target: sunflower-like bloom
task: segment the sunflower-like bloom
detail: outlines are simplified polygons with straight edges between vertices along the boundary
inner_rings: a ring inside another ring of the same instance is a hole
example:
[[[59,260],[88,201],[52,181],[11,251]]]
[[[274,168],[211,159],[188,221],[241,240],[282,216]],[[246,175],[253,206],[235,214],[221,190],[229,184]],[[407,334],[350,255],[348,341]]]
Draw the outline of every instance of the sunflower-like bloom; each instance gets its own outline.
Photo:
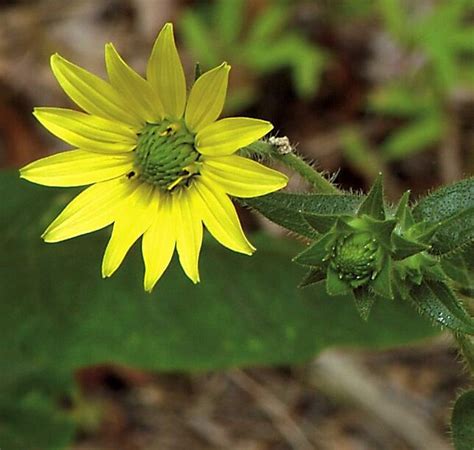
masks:
[[[202,242],[203,226],[223,245],[236,252],[251,254],[255,250],[245,237],[230,196],[251,197],[267,194],[286,186],[287,176],[233,153],[266,135],[273,126],[264,120],[236,117],[217,120],[222,111],[225,99],[230,66],[224,63],[200,76],[194,84],[187,99],[185,76],[174,40],[172,24],[164,25],[155,42],[144,79],[125,63],[111,43],[105,46],[105,56],[109,83],[55,54],[51,59],[52,72],[65,92],[84,112],[59,108],[35,108],[34,115],[52,134],[72,145],[74,149],[38,160],[21,169],[21,177],[38,184],[65,187],[91,185],[74,198],[48,227],[42,236],[46,242],[57,242],[95,231],[113,224],[113,230],[104,255],[102,266],[102,277],[109,277],[117,270],[132,245],[142,236],[142,251],[145,267],[144,288],[150,292],[169,264],[176,247],[183,270],[195,284],[199,281],[198,259]]]

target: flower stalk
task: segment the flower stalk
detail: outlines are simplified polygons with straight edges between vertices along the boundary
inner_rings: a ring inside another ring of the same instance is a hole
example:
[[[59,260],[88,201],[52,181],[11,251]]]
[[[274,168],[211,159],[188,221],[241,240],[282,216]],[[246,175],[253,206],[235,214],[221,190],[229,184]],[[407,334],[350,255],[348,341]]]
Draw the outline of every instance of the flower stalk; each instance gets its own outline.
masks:
[[[309,183],[318,193],[331,194],[337,194],[341,191],[320,173],[316,170],[301,157],[295,153],[289,145],[288,141],[284,140],[282,145],[276,140],[284,138],[270,138],[269,142],[261,140],[251,144],[244,149],[244,155],[249,154],[254,156],[270,158],[279,161],[296,172]]]

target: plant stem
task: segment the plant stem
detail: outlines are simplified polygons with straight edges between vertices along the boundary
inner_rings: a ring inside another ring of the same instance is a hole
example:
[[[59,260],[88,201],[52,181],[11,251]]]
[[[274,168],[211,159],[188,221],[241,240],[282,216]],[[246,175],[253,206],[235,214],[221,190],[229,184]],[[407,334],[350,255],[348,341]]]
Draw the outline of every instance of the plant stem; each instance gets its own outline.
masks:
[[[340,193],[340,190],[335,186],[320,173],[308,164],[302,158],[292,151],[286,153],[280,152],[278,146],[269,142],[261,141],[257,141],[243,149],[243,154],[248,153],[262,157],[268,157],[280,161],[288,167],[295,171],[313,186],[318,192],[328,194],[335,194]]]
[[[474,344],[470,336],[462,334],[452,333],[460,349],[466,363],[470,370],[471,374],[474,374]]]

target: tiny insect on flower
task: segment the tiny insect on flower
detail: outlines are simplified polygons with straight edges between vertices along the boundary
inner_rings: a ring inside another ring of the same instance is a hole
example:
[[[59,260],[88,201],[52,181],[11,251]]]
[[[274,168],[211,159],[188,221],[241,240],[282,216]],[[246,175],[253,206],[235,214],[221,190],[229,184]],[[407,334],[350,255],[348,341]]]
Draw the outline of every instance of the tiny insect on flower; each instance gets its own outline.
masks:
[[[205,73],[196,80],[187,99],[185,76],[174,40],[172,25],[168,22],[159,33],[147,65],[146,80],[125,63],[111,43],[106,45],[105,54],[108,82],[69,62],[57,54],[52,56],[51,64],[54,75],[65,92],[84,112],[58,108],[35,108],[34,115],[52,134],[72,145],[74,149],[38,160],[21,169],[21,177],[38,184],[65,187],[91,185],[74,198],[44,232],[43,237],[46,242],[57,242],[95,231],[113,224],[113,230],[103,258],[102,275],[107,278],[117,270],[132,245],[142,236],[142,251],[145,267],[144,289],[150,292],[168,266],[176,247],[184,273],[196,284],[199,280],[198,262],[204,227],[223,245],[236,252],[252,254],[255,249],[246,239],[230,197],[255,197],[281,189],[287,184],[287,177],[252,160],[236,155],[237,151],[261,138],[273,128],[268,121],[241,117],[218,119],[222,111],[226,94],[230,66],[225,63]]]

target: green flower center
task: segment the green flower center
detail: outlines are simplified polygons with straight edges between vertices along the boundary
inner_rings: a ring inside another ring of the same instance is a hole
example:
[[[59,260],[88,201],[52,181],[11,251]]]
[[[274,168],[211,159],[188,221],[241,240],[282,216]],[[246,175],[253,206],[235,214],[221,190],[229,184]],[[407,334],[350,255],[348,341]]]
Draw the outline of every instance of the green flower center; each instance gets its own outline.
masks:
[[[193,177],[199,174],[200,163],[199,161],[200,155],[194,147],[195,136],[187,130],[184,121],[173,121],[165,120],[157,124],[147,123],[138,135],[137,147],[135,153],[135,165],[138,170],[138,176],[145,181],[159,187],[165,191],[170,191],[179,186],[188,185]]]
[[[340,278],[350,283],[352,287],[357,287],[366,284],[369,280],[374,278],[377,274],[379,246],[377,242],[370,233],[364,232],[359,232],[340,237],[336,242],[332,249],[331,262],[332,267],[338,274]]]

